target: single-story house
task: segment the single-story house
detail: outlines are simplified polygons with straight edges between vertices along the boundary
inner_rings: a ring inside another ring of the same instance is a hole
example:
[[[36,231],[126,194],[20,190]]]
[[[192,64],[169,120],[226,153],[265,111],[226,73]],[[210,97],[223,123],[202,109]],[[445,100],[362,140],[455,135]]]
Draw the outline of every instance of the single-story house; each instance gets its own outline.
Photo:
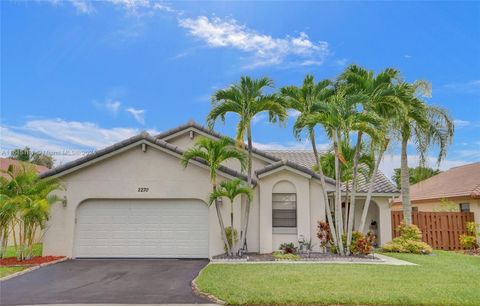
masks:
[[[195,144],[198,137],[218,138],[222,136],[192,121],[156,136],[143,133],[46,172],[41,177],[57,177],[65,183],[66,190],[58,193],[67,200],[53,207],[44,238],[44,255],[62,255],[73,258],[104,257],[208,258],[225,252],[214,207],[205,204],[211,189],[208,165],[202,160],[194,160],[185,170],[180,163],[183,152]],[[313,159],[312,153],[305,151],[265,151],[253,149],[254,185],[254,198],[252,202],[247,241],[248,252],[269,253],[277,249],[282,242],[297,242],[300,237],[312,240],[318,251],[317,222],[326,220],[325,209],[319,176],[311,170]],[[391,216],[389,200],[398,194],[397,188],[380,172],[375,182],[374,194],[367,221],[377,233],[380,244],[391,240]],[[228,162],[218,170],[219,181],[237,178],[246,180],[245,174],[240,172],[240,165],[236,162]],[[239,230],[245,220],[241,220],[241,209],[246,203],[245,198],[238,198],[234,206],[234,227]],[[225,221],[229,219],[229,205],[222,204],[221,210]],[[364,199],[368,185],[363,181],[358,190]],[[358,223],[363,204],[361,199],[357,206],[355,217]],[[335,180],[327,179],[328,190],[333,192]]]
[[[410,194],[413,211],[422,211],[429,212],[455,208],[461,212],[474,212],[475,223],[480,223],[480,162],[460,166],[451,168],[416,184],[410,186]],[[402,199],[399,197],[394,200],[391,210],[402,210]]]

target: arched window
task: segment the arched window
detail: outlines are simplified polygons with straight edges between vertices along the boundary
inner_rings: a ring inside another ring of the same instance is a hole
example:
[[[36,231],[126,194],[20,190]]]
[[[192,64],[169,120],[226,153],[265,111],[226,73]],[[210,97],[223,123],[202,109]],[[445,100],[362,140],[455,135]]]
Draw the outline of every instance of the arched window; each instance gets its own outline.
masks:
[[[297,201],[296,188],[291,182],[285,181],[281,181],[275,185],[272,191],[272,229],[274,234],[297,234]]]

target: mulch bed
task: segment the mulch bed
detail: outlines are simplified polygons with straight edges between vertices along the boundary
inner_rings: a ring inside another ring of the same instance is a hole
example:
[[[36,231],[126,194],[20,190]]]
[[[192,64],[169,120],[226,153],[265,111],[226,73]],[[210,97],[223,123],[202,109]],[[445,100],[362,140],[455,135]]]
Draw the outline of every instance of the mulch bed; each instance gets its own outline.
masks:
[[[57,260],[58,260],[65,257],[63,256],[36,256],[32,258],[27,260],[22,261],[18,261],[15,257],[5,258],[0,259],[0,266],[27,266],[38,265],[49,262]]]
[[[359,256],[340,256],[336,254],[326,253],[321,253],[313,252],[308,255],[306,254],[298,254],[301,258],[297,261],[329,261],[352,262],[371,262],[380,261],[380,259],[372,256],[373,255]],[[225,254],[214,256],[213,259],[233,261],[241,261],[241,260],[250,262],[269,261],[276,261],[272,254],[245,253],[242,257],[236,256],[230,257]]]

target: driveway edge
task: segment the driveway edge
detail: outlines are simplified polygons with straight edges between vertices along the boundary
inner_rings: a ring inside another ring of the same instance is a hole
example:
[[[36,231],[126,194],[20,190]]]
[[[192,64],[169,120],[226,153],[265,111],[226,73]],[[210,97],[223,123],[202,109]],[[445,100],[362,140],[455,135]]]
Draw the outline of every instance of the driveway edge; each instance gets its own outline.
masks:
[[[23,270],[6,276],[2,278],[0,278],[0,281],[4,281],[22,275],[40,268],[62,262],[68,260],[67,256],[63,258],[53,261],[49,262],[40,264],[41,265],[36,265],[34,266]]]
[[[213,302],[220,305],[226,305],[226,303],[215,296],[211,294],[205,293],[200,290],[196,282],[197,279],[200,275],[204,269],[210,265],[210,263],[205,266],[205,267],[201,269],[197,275],[192,281],[191,283],[192,291],[196,294],[203,297],[208,299]]]

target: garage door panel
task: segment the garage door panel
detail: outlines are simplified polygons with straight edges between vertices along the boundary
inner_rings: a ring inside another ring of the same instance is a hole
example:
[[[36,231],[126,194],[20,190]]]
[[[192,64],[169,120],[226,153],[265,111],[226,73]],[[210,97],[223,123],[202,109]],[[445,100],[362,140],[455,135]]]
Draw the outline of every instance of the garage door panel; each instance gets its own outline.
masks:
[[[161,258],[171,257],[204,258],[208,257],[208,209],[202,201],[188,200],[97,200],[84,203],[78,208],[74,251],[75,257],[156,257]]]

